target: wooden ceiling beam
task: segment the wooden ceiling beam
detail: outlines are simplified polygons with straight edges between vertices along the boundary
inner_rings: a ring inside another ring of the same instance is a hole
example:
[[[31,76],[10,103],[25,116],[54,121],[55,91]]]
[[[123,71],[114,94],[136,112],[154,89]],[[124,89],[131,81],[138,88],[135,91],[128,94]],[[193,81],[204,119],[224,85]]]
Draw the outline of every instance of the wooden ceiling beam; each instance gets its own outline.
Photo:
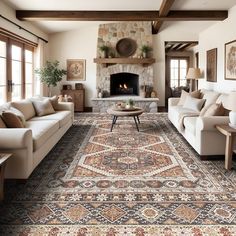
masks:
[[[160,7],[159,12],[159,16],[163,17],[168,15],[169,12],[175,0],[163,0]],[[158,21],[153,22],[152,28],[152,32],[153,34],[157,34],[163,23],[164,22],[160,20],[156,20]]]
[[[180,48],[179,50],[184,51],[182,50],[187,50],[192,47],[196,46],[198,43],[190,43],[186,45],[185,46]]]
[[[217,21],[226,19],[228,16],[228,11],[170,11],[168,16],[159,16],[159,11],[42,11],[20,10],[16,10],[16,15],[17,19],[21,20],[40,21],[38,20],[57,21],[117,21],[154,21],[158,20],[165,21]]]

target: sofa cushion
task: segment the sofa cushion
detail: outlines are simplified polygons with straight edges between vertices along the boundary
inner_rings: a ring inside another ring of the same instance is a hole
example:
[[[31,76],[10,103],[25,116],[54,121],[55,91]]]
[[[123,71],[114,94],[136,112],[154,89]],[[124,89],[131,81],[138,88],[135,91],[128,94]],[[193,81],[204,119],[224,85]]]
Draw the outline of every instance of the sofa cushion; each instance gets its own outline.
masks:
[[[0,128],[7,128],[6,124],[4,122],[0,116]]]
[[[220,93],[213,91],[205,91],[205,92],[202,97],[202,98],[206,100],[205,105],[203,106],[207,106],[216,102],[217,99],[220,95]]]
[[[225,110],[222,104],[221,103],[219,104],[214,103],[216,104],[211,104],[206,111],[203,116],[205,117],[210,116],[224,116],[225,112]]]
[[[187,108],[193,110],[197,112],[201,112],[200,111],[205,101],[204,99],[200,99],[194,98],[190,96],[187,96],[187,97],[183,106],[183,108]]]
[[[14,101],[16,102],[11,102],[11,106],[12,106],[22,112],[25,118],[25,120],[28,120],[36,115],[35,110],[32,103],[29,99],[24,99],[26,100]]]
[[[196,125],[197,117],[185,117],[183,122],[184,124],[185,130],[186,130],[190,132],[194,135],[195,135],[196,131]]]
[[[200,92],[199,90],[191,92],[192,93],[189,93],[184,90],[182,90],[180,99],[178,103],[178,105],[184,105],[185,102],[187,97],[188,96],[190,95],[191,97],[198,98],[200,97]]]
[[[49,120],[58,120],[59,122],[60,127],[64,126],[68,121],[69,123],[69,119],[70,121],[72,117],[71,116],[71,112],[69,111],[57,111],[53,114],[40,117],[35,117],[30,120],[32,121]]]
[[[56,112],[54,111],[56,110],[54,110],[52,105],[49,99],[46,99],[41,101],[39,100],[32,100],[33,105],[35,109],[37,116],[41,116],[48,115]]]
[[[1,116],[4,121],[4,122],[8,128],[24,128],[24,125],[20,118],[14,113],[9,111],[3,111]]]
[[[26,128],[28,128],[32,130],[33,142],[33,151],[37,150],[39,148],[55,133],[56,133],[59,128],[59,121],[53,120],[47,120],[33,121],[31,120],[26,122]]]

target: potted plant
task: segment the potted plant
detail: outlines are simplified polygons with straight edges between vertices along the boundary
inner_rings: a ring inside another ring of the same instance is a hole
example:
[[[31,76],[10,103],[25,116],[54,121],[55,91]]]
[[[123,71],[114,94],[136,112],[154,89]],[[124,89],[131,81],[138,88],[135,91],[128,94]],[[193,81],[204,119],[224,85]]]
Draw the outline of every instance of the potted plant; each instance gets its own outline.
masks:
[[[134,100],[130,98],[130,100],[129,98],[126,102],[125,108],[127,109],[129,109],[133,108],[134,104]]]
[[[106,45],[101,45],[99,48],[102,53],[103,51],[103,57],[106,58],[108,57],[109,47]]]
[[[142,55],[144,58],[147,58],[149,52],[153,50],[152,49],[150,46],[146,45],[142,45],[141,49]]]
[[[57,86],[57,83],[61,81],[64,74],[65,76],[67,72],[67,71],[63,69],[59,69],[58,67],[59,65],[59,61],[55,60],[57,61],[49,62],[51,61],[46,61],[46,65],[42,68],[38,69],[35,70],[35,74],[39,75],[40,80],[41,82],[46,84],[48,88],[48,96],[51,96],[51,89],[52,85],[53,87]]]

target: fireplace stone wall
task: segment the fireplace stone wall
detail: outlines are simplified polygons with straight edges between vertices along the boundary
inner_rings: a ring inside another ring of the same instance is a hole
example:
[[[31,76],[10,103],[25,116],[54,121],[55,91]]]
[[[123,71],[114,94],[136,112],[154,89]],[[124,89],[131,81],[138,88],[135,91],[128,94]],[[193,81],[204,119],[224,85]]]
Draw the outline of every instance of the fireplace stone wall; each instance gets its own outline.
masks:
[[[120,39],[125,38],[130,38],[136,41],[137,45],[137,49],[134,55],[131,56],[135,58],[140,57],[141,53],[140,49],[142,45],[148,45],[153,48],[152,40],[151,23],[149,22],[120,22],[122,23],[101,24],[99,27],[98,33],[97,54],[97,58],[102,57],[101,51],[98,49],[102,45],[106,45],[113,49],[113,53],[115,57],[120,57],[115,50],[116,44]],[[110,94],[110,75],[118,73],[133,73],[139,75],[139,87],[144,85],[153,86],[153,65],[144,66],[139,64],[121,64],[109,65],[106,67],[102,64],[97,64],[97,79],[96,84],[98,88],[102,89],[108,97]]]

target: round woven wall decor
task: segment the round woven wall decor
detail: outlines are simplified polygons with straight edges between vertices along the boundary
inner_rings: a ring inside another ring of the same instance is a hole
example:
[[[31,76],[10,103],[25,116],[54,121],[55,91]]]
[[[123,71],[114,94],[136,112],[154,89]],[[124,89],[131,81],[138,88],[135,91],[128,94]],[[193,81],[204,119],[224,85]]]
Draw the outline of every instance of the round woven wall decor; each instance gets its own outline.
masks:
[[[136,41],[130,38],[123,38],[119,40],[116,45],[116,49],[119,55],[123,57],[125,57],[132,56],[135,52],[137,48],[137,44]]]

